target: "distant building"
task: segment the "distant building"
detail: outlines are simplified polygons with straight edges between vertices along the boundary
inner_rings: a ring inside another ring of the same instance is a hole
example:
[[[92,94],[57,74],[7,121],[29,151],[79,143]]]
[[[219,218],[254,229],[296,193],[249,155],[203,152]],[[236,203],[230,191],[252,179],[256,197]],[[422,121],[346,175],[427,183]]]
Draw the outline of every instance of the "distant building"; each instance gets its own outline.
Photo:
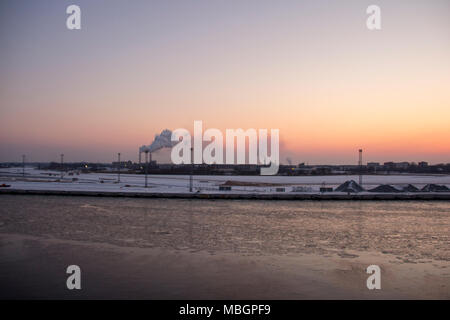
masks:
[[[418,163],[418,166],[424,168],[424,167],[428,167],[428,162],[422,161]]]
[[[389,170],[405,170],[409,168],[410,167],[410,163],[408,162],[385,162],[384,165],[385,168]]]
[[[367,165],[368,168],[375,168],[380,167],[380,163],[376,162],[368,162]]]
[[[408,169],[410,164],[408,163],[410,162],[397,162],[399,163],[395,163],[394,166],[395,169],[399,169],[404,170]]]
[[[123,168],[127,168],[132,166],[133,165],[132,161],[121,161],[120,163],[120,167]],[[119,166],[119,162],[115,161],[116,162],[112,162],[112,166],[114,167],[118,167]]]
[[[383,164],[386,169],[394,169],[395,167],[395,163],[393,162],[384,162],[384,164]]]

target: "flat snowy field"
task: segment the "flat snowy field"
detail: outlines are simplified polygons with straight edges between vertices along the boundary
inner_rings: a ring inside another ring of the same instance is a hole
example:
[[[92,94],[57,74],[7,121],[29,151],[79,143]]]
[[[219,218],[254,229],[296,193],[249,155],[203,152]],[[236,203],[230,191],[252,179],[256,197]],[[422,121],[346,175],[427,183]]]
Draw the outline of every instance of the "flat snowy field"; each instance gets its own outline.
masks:
[[[148,192],[180,193],[189,191],[189,175],[148,175],[148,188],[144,188],[145,176],[133,174],[120,174],[120,183],[117,182],[117,174],[113,173],[101,174],[96,173],[65,175],[62,181],[57,181],[60,177],[60,173],[56,171],[39,170],[27,167],[25,171],[25,177],[22,177],[22,168],[7,168],[0,169],[0,184],[10,185],[12,189],[35,190],[93,191]],[[336,176],[194,176],[193,180],[194,190],[206,193],[231,192],[229,191],[219,191],[219,186],[227,181],[280,184],[280,187],[286,186],[286,192],[292,192],[293,187],[304,187],[300,193],[311,192],[318,192],[320,187],[324,184],[329,187],[335,187],[348,180],[358,181],[358,175],[338,175]],[[430,183],[450,186],[450,175],[403,175],[363,175],[363,188],[370,189],[381,184],[401,185],[412,184],[420,189],[425,185]],[[269,193],[276,192],[276,186],[232,186],[232,192],[244,193],[253,192]],[[78,179],[73,182],[73,178]]]

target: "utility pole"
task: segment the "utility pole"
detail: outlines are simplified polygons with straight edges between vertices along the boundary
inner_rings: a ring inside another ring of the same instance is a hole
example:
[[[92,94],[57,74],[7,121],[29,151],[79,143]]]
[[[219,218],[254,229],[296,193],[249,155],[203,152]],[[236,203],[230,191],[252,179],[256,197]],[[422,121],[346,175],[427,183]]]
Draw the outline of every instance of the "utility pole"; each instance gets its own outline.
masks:
[[[61,182],[63,178],[63,162],[64,154],[59,155],[61,156]]]
[[[120,165],[121,167],[120,156],[122,154],[118,153],[118,181],[120,184]]]
[[[193,173],[194,169],[193,156],[193,147],[191,147],[191,172],[189,180],[189,192],[192,192],[193,190]]]
[[[22,155],[22,166],[23,164],[22,168],[23,166],[22,170],[23,168],[22,172],[23,178],[25,175],[25,155]]]
[[[358,162],[359,168],[359,184],[362,188],[362,182],[363,184],[362,179],[362,154],[363,150],[361,149],[359,149],[359,164]]]
[[[148,172],[148,151],[145,151],[145,188],[149,187],[148,186],[148,176],[147,178]]]

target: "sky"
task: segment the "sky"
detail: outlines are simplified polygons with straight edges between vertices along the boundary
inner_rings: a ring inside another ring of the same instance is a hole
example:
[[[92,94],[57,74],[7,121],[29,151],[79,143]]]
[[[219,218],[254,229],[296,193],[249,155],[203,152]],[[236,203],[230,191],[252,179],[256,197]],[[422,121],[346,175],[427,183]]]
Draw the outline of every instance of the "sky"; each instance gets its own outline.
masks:
[[[280,129],[280,163],[289,158],[295,163],[322,164],[355,164],[358,160],[358,148],[364,149],[364,161],[427,161],[431,163],[450,163],[450,0],[391,0],[293,1],[239,0],[126,1],[112,0],[2,0],[0,4],[0,161],[20,161],[23,153],[29,161],[57,161],[61,152],[67,161],[113,161],[119,151],[123,159],[138,160],[138,146],[150,143],[155,135],[164,129],[193,128],[194,120],[203,120],[203,128],[234,129]],[[381,8],[382,30],[368,30],[366,8],[373,3]],[[81,7],[81,30],[68,30],[66,9],[71,3]]]

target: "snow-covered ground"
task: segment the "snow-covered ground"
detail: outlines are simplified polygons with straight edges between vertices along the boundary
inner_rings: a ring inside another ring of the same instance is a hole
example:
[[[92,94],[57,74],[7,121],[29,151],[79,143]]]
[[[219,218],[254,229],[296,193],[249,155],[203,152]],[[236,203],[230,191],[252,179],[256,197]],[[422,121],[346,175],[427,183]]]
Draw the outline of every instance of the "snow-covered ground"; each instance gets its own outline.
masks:
[[[34,190],[94,191],[147,192],[183,193],[189,191],[189,175],[148,175],[148,188],[145,188],[145,176],[133,174],[120,174],[120,184],[117,180],[117,174],[113,173],[102,174],[94,173],[82,174],[84,173],[70,175],[65,173],[63,180],[59,182],[60,173],[56,171],[40,170],[27,167],[23,178],[21,168],[6,168],[0,169],[0,184],[6,184],[15,189]],[[328,187],[335,187],[348,180],[358,181],[358,176],[354,175],[320,176],[205,176],[194,176],[193,181],[194,190],[206,193],[231,192],[229,191],[219,191],[219,186],[227,181],[280,184],[279,186],[232,186],[232,192],[243,193],[253,192],[260,193],[275,193],[277,187],[284,187],[286,192],[292,192],[296,189],[300,192],[318,192],[320,187],[324,184]],[[363,180],[363,188],[370,189],[381,184],[401,185],[412,184],[420,189],[425,185],[430,183],[450,186],[450,175],[364,175]]]

